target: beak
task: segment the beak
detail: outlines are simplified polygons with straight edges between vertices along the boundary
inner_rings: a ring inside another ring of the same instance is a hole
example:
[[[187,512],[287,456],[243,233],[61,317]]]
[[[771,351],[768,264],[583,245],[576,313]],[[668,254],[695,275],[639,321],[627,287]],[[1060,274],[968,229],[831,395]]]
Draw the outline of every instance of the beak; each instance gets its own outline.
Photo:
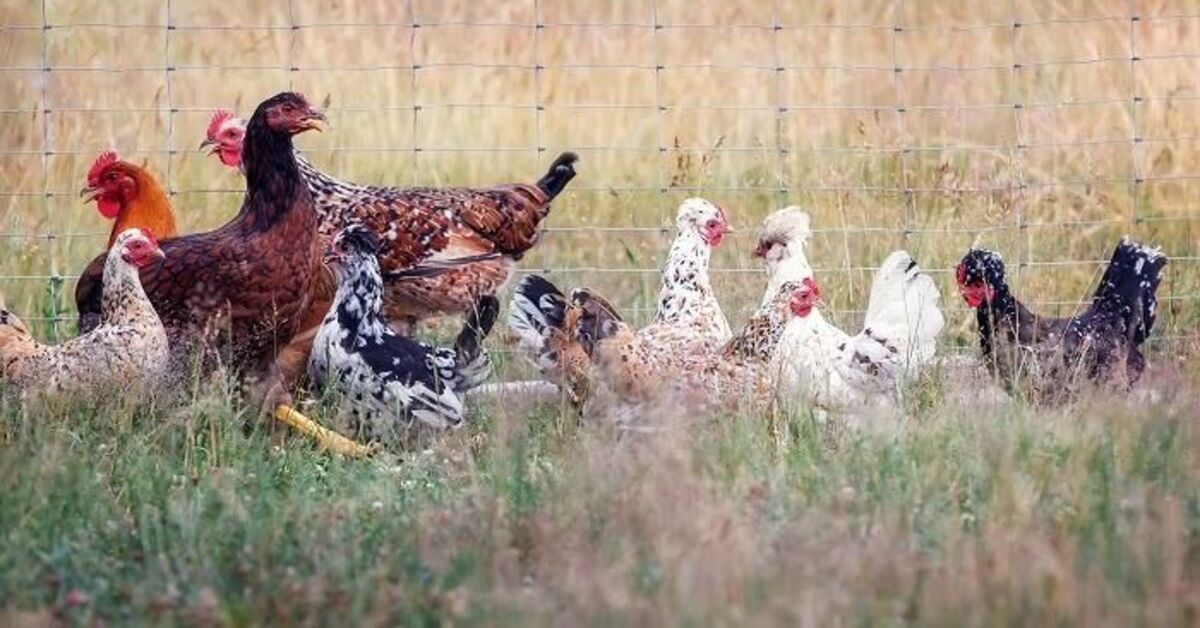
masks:
[[[208,147],[215,147],[207,154],[211,154],[216,150],[215,146],[217,143],[214,139],[210,138],[206,138],[199,144],[198,150],[203,150]]]
[[[302,122],[300,126],[301,130],[315,130],[321,133],[328,128],[328,122],[326,116],[321,112],[315,109],[310,109],[307,117]]]
[[[85,187],[80,190],[80,197],[84,199],[85,204],[96,200],[99,196],[101,192],[98,188]]]

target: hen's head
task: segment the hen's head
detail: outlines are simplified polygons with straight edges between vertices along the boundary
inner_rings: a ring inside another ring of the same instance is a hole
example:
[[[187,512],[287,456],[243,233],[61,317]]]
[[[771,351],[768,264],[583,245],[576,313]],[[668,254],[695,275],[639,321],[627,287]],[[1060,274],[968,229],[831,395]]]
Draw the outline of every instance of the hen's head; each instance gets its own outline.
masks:
[[[120,233],[115,240],[114,249],[119,251],[121,258],[126,262],[137,268],[142,268],[154,261],[161,259],[165,256],[151,231],[145,228],[131,228]]]
[[[283,92],[264,101],[258,106],[252,119],[260,118],[272,132],[291,136],[310,130],[323,130],[326,119],[324,115],[307,101],[303,95],[295,92]]]
[[[754,255],[765,260],[769,263],[777,263],[787,258],[794,251],[802,252],[811,234],[809,215],[797,206],[791,206],[772,213],[766,218],[760,231]]]
[[[721,207],[705,199],[699,198],[689,198],[680,205],[677,215],[677,226],[681,233],[687,231],[692,231],[698,234],[711,248],[719,245],[730,228],[725,212]]]
[[[98,210],[105,218],[112,219],[117,217],[122,207],[136,197],[138,192],[140,168],[132,164],[121,161],[115,151],[109,150],[99,154],[88,171],[85,186],[80,193],[86,202],[96,201]]]
[[[206,132],[206,137],[200,145],[201,150],[209,148],[209,154],[216,154],[223,165],[233,167],[240,167],[242,159],[242,150],[246,129],[246,122],[227,109],[218,109],[211,119]]]
[[[792,314],[801,318],[807,317],[813,309],[823,304],[820,286],[813,277],[806,277],[801,281],[799,286],[792,289],[788,305]]]
[[[955,278],[957,287],[965,302],[972,308],[977,308],[993,299],[996,292],[1003,289],[1005,282],[1005,269],[1003,260],[998,253],[984,249],[971,249],[955,268]]]
[[[352,223],[337,233],[330,243],[324,258],[339,274],[345,270],[358,267],[369,260],[375,259],[379,245],[376,235],[369,229],[359,223]]]

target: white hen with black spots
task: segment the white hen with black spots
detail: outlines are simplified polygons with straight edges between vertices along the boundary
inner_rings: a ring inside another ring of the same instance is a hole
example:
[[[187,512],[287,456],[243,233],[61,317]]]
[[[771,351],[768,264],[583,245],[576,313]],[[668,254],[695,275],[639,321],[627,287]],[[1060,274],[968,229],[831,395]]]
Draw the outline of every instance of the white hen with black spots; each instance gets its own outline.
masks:
[[[491,373],[491,361],[480,345],[494,324],[499,305],[495,297],[483,296],[469,316],[453,347],[438,347],[396,334],[382,317],[383,285],[376,256],[377,242],[372,232],[354,224],[335,236],[327,256],[339,283],[334,302],[317,333],[309,364],[309,375],[316,387],[338,391],[343,397],[342,406],[357,422],[355,428],[361,438],[387,442],[416,425],[437,429],[458,428],[464,419],[463,393],[483,383]]]

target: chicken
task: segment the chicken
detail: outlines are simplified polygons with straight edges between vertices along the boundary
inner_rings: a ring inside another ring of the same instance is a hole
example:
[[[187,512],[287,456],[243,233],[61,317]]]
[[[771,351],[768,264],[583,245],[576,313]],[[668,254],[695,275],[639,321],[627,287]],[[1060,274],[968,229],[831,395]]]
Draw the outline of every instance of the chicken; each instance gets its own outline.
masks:
[[[551,202],[575,176],[575,153],[562,153],[536,185],[510,184],[487,188],[402,188],[367,186],[342,181],[322,172],[297,153],[296,159],[313,196],[321,219],[320,232],[326,241],[351,222],[364,224],[375,233],[380,243],[379,260],[385,282],[384,312],[400,332],[408,333],[417,321],[435,314],[460,313],[473,310],[479,296],[496,294],[509,279],[517,261],[538,242],[542,222],[548,215]],[[213,117],[201,147],[210,147],[224,165],[241,167],[245,123],[227,110],[219,110]],[[407,269],[428,258],[439,259],[462,258],[479,255],[480,261],[430,278],[387,282],[389,271]]]
[[[25,393],[52,394],[67,392],[79,394],[96,393],[106,389],[136,389],[152,384],[167,369],[168,343],[165,329],[142,287],[138,271],[164,256],[151,232],[141,229],[128,229],[118,235],[106,256],[103,271],[104,290],[99,324],[90,332],[55,346],[47,346],[36,341],[22,322],[8,310],[0,309],[0,377]]]
[[[820,290],[805,252],[806,241],[811,233],[809,216],[797,207],[790,207],[768,215],[761,232],[755,255],[766,259],[769,285],[810,280],[817,299],[816,306],[798,312],[785,329],[780,349],[781,393],[786,399],[803,398],[822,409],[844,409],[886,401],[932,361],[936,351],[936,339],[944,325],[944,318],[938,306],[940,295],[933,281],[905,251],[895,251],[886,258],[874,277],[863,329],[852,337],[826,321],[820,310]]]
[[[111,248],[119,234],[130,228],[145,228],[161,239],[173,238],[179,235],[166,193],[153,176],[143,168],[121,160],[116,152],[111,150],[100,153],[94,161],[87,174],[87,185],[81,190],[81,196],[97,203],[97,209],[103,217],[114,221],[107,247]]]
[[[1158,249],[1142,246],[1125,237],[1117,246],[1087,310],[1071,318],[1051,318],[1035,315],[1013,296],[1006,281],[1004,263],[997,252],[972,248],[955,269],[958,291],[969,306],[975,309],[981,348],[987,366],[1011,394],[1021,394],[1034,402],[1050,404],[1065,402],[1076,396],[1084,383],[1127,389],[1138,381],[1146,365],[1140,347],[1152,330],[1156,313],[1156,293],[1167,259]]]
[[[316,213],[294,157],[292,136],[319,127],[324,118],[299,94],[284,92],[260,103],[249,123],[245,143],[246,196],[238,215],[214,231],[164,240],[161,245],[167,259],[160,265],[141,268],[142,285],[163,321],[174,348],[189,349],[202,346],[213,350],[239,371],[259,379],[259,393],[270,410],[277,404],[291,405],[273,362],[276,353],[299,329],[302,315],[307,312],[320,261]],[[85,271],[75,291],[82,330],[101,307],[103,288]]]
[[[337,295],[317,334],[309,364],[310,377],[316,386],[335,389],[344,396],[343,406],[356,420],[355,430],[372,441],[394,441],[415,424],[437,429],[461,427],[464,415],[463,393],[483,383],[491,373],[491,361],[481,345],[494,323],[500,306],[494,296],[482,296],[452,348],[435,347],[398,334],[382,318],[383,285],[377,258],[378,241],[370,229],[353,224],[335,236],[327,254],[338,278]]]
[[[546,379],[565,390],[576,407],[582,407],[597,380],[607,386],[620,398],[649,396],[667,374],[688,354],[714,351],[730,339],[730,328],[712,290],[707,270],[712,248],[720,244],[730,226],[722,208],[704,199],[694,198],[682,202],[677,215],[677,233],[663,270],[656,315],[651,324],[635,332],[603,297],[588,289],[575,290],[569,299],[545,278],[532,274],[520,283],[511,302],[509,326],[520,340],[520,347],[532,360]]]
[[[115,151],[106,151],[98,155],[87,173],[86,184],[80,194],[89,202],[96,202],[99,213],[104,217],[114,221],[108,244],[110,249],[119,234],[130,228],[144,228],[164,240],[178,235],[173,212],[166,193],[153,175],[142,167],[120,160]],[[78,285],[102,286],[105,256],[100,256],[84,270]],[[79,325],[82,331],[92,330],[100,324],[100,312],[96,310],[80,318]]]
[[[735,337],[718,350],[691,354],[685,358],[680,369],[681,377],[670,382],[671,394],[668,399],[694,403],[699,399],[702,408],[709,410],[720,408],[748,407],[761,409],[774,400],[777,386],[777,355],[781,338],[790,320],[811,310],[819,298],[819,291],[811,277],[798,282],[787,282],[769,290],[764,301]]]

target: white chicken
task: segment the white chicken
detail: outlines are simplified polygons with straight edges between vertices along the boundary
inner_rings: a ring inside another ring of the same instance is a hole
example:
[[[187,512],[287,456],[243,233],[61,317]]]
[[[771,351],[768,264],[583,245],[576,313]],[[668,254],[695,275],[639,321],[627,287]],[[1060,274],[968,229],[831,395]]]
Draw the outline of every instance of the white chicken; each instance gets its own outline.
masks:
[[[163,253],[149,230],[135,228],[121,231],[106,257],[103,273],[104,294],[102,298],[100,324],[90,332],[54,346],[42,344],[34,339],[22,321],[6,309],[0,308],[0,378],[27,394],[92,393],[110,387],[126,390],[153,383],[166,371],[168,360],[168,342],[163,324],[147,297],[140,281],[139,269],[163,257]]]
[[[895,392],[931,362],[936,352],[936,339],[944,325],[944,318],[938,306],[939,293],[933,281],[905,251],[895,251],[886,258],[874,278],[862,331],[852,337],[826,321],[819,307],[793,317],[784,332],[779,352],[780,394],[785,399],[803,398],[822,409],[845,409],[890,400]],[[811,233],[809,216],[799,208],[789,207],[767,216],[755,253],[766,260],[769,284],[775,286],[814,277],[805,252],[806,241]]]

